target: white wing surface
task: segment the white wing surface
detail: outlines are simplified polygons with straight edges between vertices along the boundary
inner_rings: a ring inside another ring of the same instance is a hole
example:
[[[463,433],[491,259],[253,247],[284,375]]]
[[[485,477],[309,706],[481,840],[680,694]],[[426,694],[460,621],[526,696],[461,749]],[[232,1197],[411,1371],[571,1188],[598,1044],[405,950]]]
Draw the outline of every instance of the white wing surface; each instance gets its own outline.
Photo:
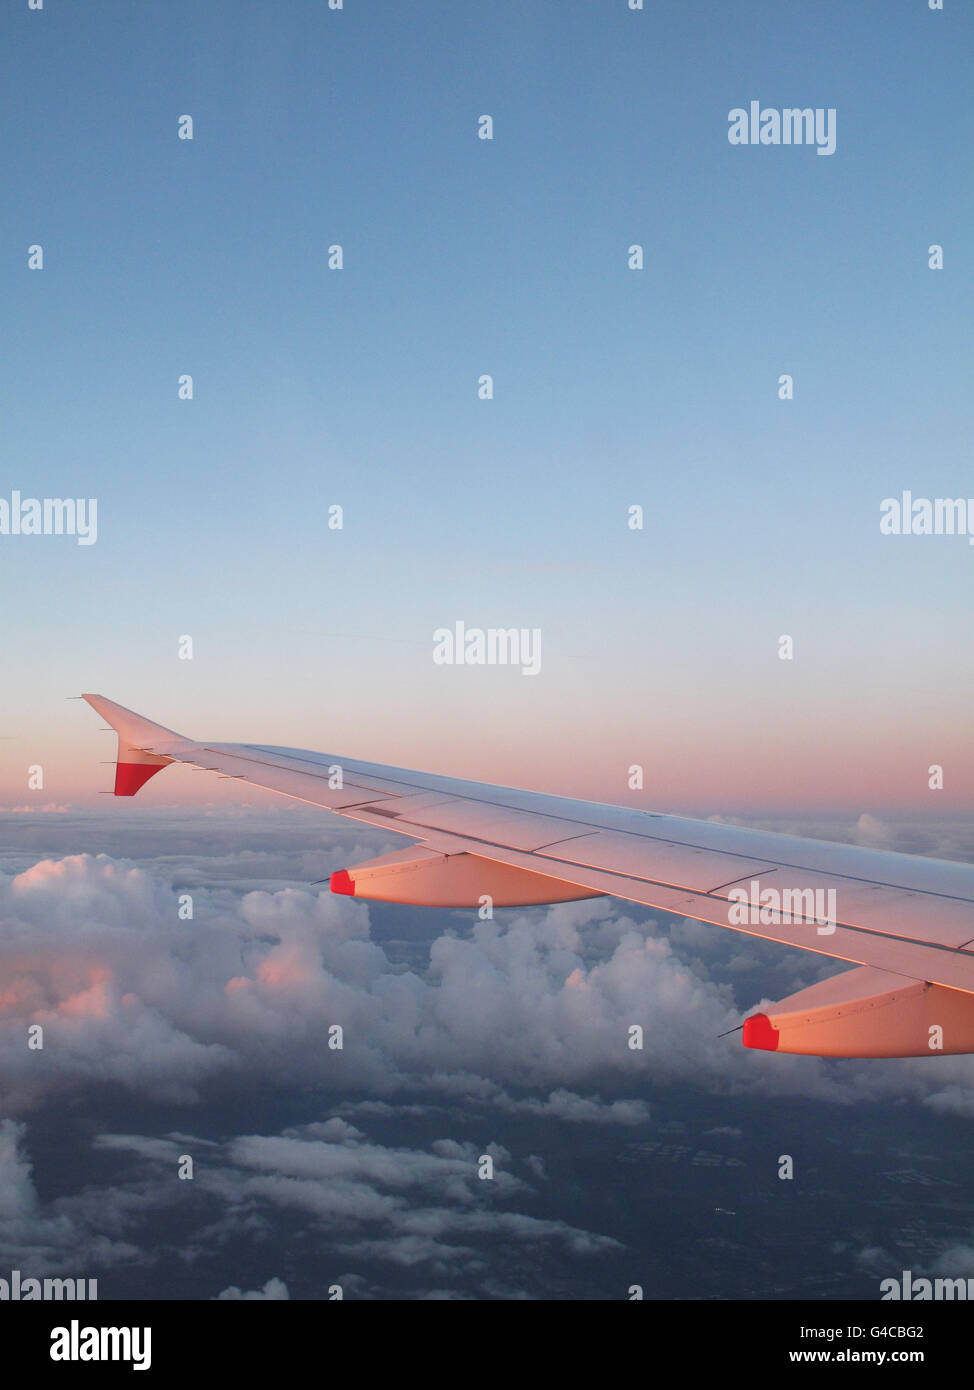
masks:
[[[119,734],[115,795],[131,795],[169,762],[181,762],[327,809],[339,815],[401,834],[412,842],[406,849],[332,875],[332,890],[368,898],[434,906],[475,907],[488,895],[495,906],[534,904],[610,895],[860,965],[783,1001],[746,1021],[743,1034],[746,1046],[833,1056],[914,1056],[974,1050],[974,866],[842,845],[466,781],[319,753],[260,745],[194,742],[96,694],[83,697]]]

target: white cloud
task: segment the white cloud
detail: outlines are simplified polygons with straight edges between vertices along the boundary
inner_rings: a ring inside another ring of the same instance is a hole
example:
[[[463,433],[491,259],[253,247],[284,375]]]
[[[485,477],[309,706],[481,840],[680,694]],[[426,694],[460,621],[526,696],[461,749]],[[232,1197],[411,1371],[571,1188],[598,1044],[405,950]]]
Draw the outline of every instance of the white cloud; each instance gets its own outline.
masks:
[[[87,1083],[116,1083],[145,1098],[195,1101],[241,1080],[319,1086],[354,1115],[356,1105],[384,1105],[406,1089],[438,1099],[468,1098],[523,1107],[563,1121],[642,1124],[650,1117],[638,1093],[648,1084],[682,1083],[713,1091],[806,1095],[846,1102],[900,1094],[957,1114],[974,1110],[974,1069],[969,1058],[938,1058],[934,1076],[928,1062],[828,1062],[744,1051],[736,1037],[717,1039],[741,1021],[728,980],[728,962],[740,953],[737,935],[693,923],[641,924],[607,900],[506,913],[458,932],[453,914],[429,947],[429,971],[407,970],[371,939],[368,907],[351,899],[289,887],[234,896],[221,886],[193,888],[193,920],[181,920],[177,909],[187,870],[157,863],[152,871],[105,856],[78,855],[40,862],[0,883],[0,1098],[10,1114]],[[766,959],[781,960],[782,994],[833,970],[834,963],[760,945]],[[29,1024],[44,1027],[44,1049],[27,1048]],[[627,1046],[634,1023],[643,1029],[643,1050]],[[344,1031],[341,1050],[328,1046],[336,1024]]]
[[[236,1286],[230,1286],[219,1293],[216,1297],[221,1301],[272,1301],[289,1300],[290,1296],[287,1287],[282,1280],[276,1277],[271,1277],[260,1290],[245,1292]]]

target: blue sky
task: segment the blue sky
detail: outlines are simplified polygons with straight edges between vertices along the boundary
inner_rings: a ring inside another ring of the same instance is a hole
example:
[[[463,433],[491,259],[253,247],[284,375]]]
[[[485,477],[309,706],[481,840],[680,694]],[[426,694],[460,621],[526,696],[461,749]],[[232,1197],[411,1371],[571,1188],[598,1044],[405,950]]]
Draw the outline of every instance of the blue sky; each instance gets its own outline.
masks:
[[[0,537],[6,653],[2,794],[15,803],[24,763],[41,759],[75,796],[101,743],[63,696],[94,688],[190,734],[276,741],[615,800],[619,768],[640,760],[657,771],[649,803],[703,810],[801,802],[811,789],[782,774],[782,758],[815,762],[814,799],[882,811],[884,799],[925,803],[924,767],[938,759],[953,771],[944,794],[960,796],[974,767],[968,698],[973,664],[965,642],[973,552],[962,538],[881,538],[878,503],[906,487],[926,496],[974,496],[969,465],[972,211],[971,11],[952,0],[937,14],[923,0],[737,5],[588,3],[403,4],[233,3],[69,6],[50,0],[42,12],[9,8],[4,21],[6,173],[0,282],[9,350],[0,391],[4,431],[0,494],[97,496],[99,542]],[[430,663],[432,629],[456,621],[542,628],[546,665],[536,682],[509,671],[443,671]],[[749,103],[837,108],[837,151],[730,146],[727,112]],[[795,635],[795,664],[777,661],[778,634]],[[175,659],[180,634],[195,636],[194,662]],[[646,507],[644,531],[626,529],[630,503]],[[326,529],[328,504],[345,507],[344,531]],[[176,399],[180,373],[193,373],[195,400]],[[777,400],[779,374],[794,375],[795,400]],[[480,373],[494,375],[495,400],[477,400]],[[944,245],[945,270],[927,269],[929,244]],[[44,271],[25,269],[32,243],[44,245]],[[327,247],[342,244],[346,268],[328,271]],[[476,138],[480,114],[494,116],[494,141]],[[645,269],[627,269],[629,244],[644,246]],[[193,142],[176,139],[182,113],[194,118]],[[850,783],[852,753],[866,770]]]

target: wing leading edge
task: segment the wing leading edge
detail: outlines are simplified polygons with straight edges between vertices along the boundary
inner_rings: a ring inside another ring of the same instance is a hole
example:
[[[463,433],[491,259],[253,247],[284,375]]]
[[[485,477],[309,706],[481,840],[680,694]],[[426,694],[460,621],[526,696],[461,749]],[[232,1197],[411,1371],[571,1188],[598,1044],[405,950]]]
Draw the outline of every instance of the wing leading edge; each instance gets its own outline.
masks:
[[[769,1007],[745,1022],[743,1040],[748,1047],[836,1056],[917,1056],[974,1050],[974,866],[848,846],[488,785],[295,749],[192,741],[96,694],[83,697],[119,735],[115,795],[131,795],[170,762],[181,762],[281,794],[411,839],[412,847],[332,875],[331,890],[361,897],[434,906],[527,905],[609,895],[839,959],[860,966]]]

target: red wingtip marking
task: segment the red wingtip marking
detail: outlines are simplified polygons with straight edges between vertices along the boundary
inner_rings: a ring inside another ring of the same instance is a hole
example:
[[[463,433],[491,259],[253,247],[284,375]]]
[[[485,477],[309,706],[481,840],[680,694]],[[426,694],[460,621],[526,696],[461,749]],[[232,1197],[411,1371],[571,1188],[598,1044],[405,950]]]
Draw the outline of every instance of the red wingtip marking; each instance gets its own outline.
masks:
[[[347,870],[343,869],[332,873],[330,877],[330,889],[333,893],[354,896],[355,892],[355,885]]]
[[[115,796],[134,796],[148,780],[163,768],[164,764],[129,763],[119,762],[116,766],[116,775],[114,791]]]
[[[744,1024],[742,1040],[745,1047],[774,1051],[778,1049],[780,1034],[778,1030],[774,1028],[766,1014],[760,1013],[747,1019]]]

